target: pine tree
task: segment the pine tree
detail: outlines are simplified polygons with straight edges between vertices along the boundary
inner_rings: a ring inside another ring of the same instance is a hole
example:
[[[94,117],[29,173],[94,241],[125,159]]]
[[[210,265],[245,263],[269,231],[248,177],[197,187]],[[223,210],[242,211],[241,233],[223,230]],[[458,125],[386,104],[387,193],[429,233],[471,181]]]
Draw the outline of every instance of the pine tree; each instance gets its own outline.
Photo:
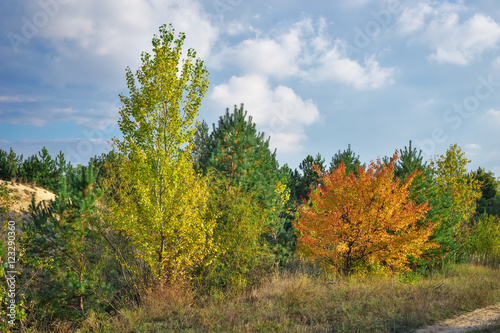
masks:
[[[359,159],[359,154],[357,157],[351,149],[350,143],[347,150],[342,151],[341,153],[340,149],[333,157],[330,166],[330,170],[333,170],[339,167],[342,161],[346,167],[346,173],[348,174],[353,173],[357,176],[358,169],[358,165],[366,169],[366,165],[361,163]]]
[[[275,152],[271,152],[269,145],[269,138],[265,139],[264,133],[258,132],[251,116],[247,116],[243,103],[239,108],[235,106],[232,113],[227,109],[225,115],[219,118],[217,127],[213,124],[213,130],[203,145],[208,148],[202,152],[199,165],[205,173],[213,169],[223,177],[229,179],[233,185],[242,189],[245,193],[249,194],[252,201],[260,207],[266,213],[267,237],[269,242],[279,253],[285,244],[280,244],[281,234],[285,228],[286,219],[281,216],[289,197],[289,191],[286,185],[286,175],[280,171]],[[200,130],[197,137],[201,137]]]
[[[87,300],[93,296],[92,285],[101,281],[91,281],[92,267],[98,263],[98,259],[94,258],[92,263],[90,253],[95,231],[93,224],[96,218],[95,213],[97,199],[100,195],[100,191],[94,188],[96,174],[94,169],[93,160],[86,166],[81,166],[74,172],[70,172],[60,183],[55,200],[46,204],[42,202],[35,204],[34,197],[30,209],[33,222],[25,226],[26,239],[24,246],[26,252],[24,257],[25,263],[34,270],[38,288],[32,296],[38,303],[39,315],[43,317],[55,316],[61,318],[70,319],[85,315]]]
[[[11,147],[9,153],[0,149],[0,179],[9,181],[18,177],[19,175],[19,169],[23,159],[22,155],[18,156]]]
[[[208,124],[204,120],[196,126],[196,130],[193,141],[192,159],[195,169],[199,170],[203,169],[202,163],[202,159],[210,150],[210,132]]]
[[[320,175],[317,170],[319,170],[321,173],[325,171],[325,161],[318,152],[314,159],[310,154],[300,163],[299,168],[302,171],[295,170],[291,176],[291,183],[293,184],[291,187],[291,199],[297,202],[301,202],[304,199],[308,199],[310,191],[316,187],[319,183]],[[316,170],[315,166],[318,168]]]
[[[271,214],[279,197],[276,188],[283,184],[280,180],[279,166],[276,157],[276,152],[271,152],[269,145],[269,139],[264,139],[264,133],[257,132],[256,127],[251,116],[247,117],[243,104],[239,108],[235,107],[231,114],[227,108],[225,115],[219,119],[218,126],[213,126],[206,150],[201,158],[200,164],[204,170],[213,168],[232,181],[235,185],[239,186],[245,191],[252,194],[253,199],[258,203],[269,213],[275,217],[278,214]]]
[[[477,206],[475,216],[478,217],[482,214],[486,213],[491,215],[494,211],[495,197],[499,194],[500,181],[496,179],[491,171],[487,172],[483,169],[479,167],[476,171],[471,173],[473,178],[478,181],[481,191],[481,197],[477,200],[476,204]]]
[[[395,174],[396,177],[403,181],[416,170],[420,173],[415,176],[410,187],[410,198],[419,204],[423,204],[428,200],[433,200],[432,193],[432,189],[434,185],[430,169],[425,160],[423,160],[422,151],[417,151],[417,149],[411,146],[413,142],[409,141],[409,147],[405,146],[401,151],[401,156],[396,165]],[[431,207],[433,206],[431,201],[430,203]],[[429,218],[430,211],[429,210],[428,216]]]

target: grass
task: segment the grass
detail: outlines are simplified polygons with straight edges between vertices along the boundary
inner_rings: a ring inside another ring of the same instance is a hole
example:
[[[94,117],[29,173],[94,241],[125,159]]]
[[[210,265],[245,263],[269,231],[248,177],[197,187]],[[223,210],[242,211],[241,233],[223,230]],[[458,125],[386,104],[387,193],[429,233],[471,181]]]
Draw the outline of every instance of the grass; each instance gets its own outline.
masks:
[[[469,333],[496,333],[500,332],[500,323],[498,324],[492,325],[487,327],[473,330],[469,331]]]
[[[144,303],[140,308],[130,309],[117,316],[101,318],[90,316],[84,323],[79,332],[247,332],[407,332],[430,323],[495,303],[500,301],[500,271],[496,268],[469,263],[453,266],[424,278],[418,279],[411,275],[406,278],[396,277],[367,277],[329,278],[314,276],[303,273],[275,273],[266,278],[260,285],[240,294],[222,293],[209,296],[198,296],[192,291],[180,287],[164,288],[146,295]]]

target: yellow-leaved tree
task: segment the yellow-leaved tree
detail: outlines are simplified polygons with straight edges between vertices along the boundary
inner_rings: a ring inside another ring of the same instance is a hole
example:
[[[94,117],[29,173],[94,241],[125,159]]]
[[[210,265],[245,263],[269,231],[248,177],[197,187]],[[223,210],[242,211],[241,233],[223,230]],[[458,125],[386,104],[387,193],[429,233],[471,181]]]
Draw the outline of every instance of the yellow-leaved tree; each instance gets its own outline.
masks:
[[[158,36],[153,36],[153,54],[142,53],[142,65],[135,75],[128,67],[126,73],[129,96],[119,95],[123,105],[120,111],[119,126],[124,138],[114,140],[119,152],[118,171],[110,180],[108,189],[110,210],[114,227],[134,243],[140,254],[149,265],[155,279],[170,281],[189,276],[189,272],[203,261],[213,249],[213,240],[214,219],[206,218],[207,200],[208,195],[207,182],[194,171],[190,158],[192,146],[190,140],[194,134],[196,117],[203,97],[208,89],[208,73],[203,63],[192,48],[183,55],[182,48],[186,36],[181,33],[176,38],[173,27],[163,25]]]

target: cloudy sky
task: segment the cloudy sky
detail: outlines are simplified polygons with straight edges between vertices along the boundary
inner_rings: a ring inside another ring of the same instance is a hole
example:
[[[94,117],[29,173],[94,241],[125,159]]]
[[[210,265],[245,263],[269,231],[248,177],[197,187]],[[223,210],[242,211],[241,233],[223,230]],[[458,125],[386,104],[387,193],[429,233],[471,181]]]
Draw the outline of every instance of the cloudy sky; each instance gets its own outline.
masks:
[[[445,152],[450,144],[457,143],[472,161],[468,168],[483,167],[500,175],[500,5],[493,0],[464,1],[396,0],[350,0],[340,1],[256,0],[1,0],[0,5],[0,148],[31,156],[45,145],[53,155],[62,150],[73,163],[86,163],[90,156],[106,151],[109,139],[120,134],[117,125],[120,93],[126,94],[125,69],[128,65],[134,71],[140,66],[140,52],[151,50],[151,40],[161,24],[172,23],[177,32],[186,32],[186,46],[195,48],[209,70],[210,87],[200,110],[200,118],[212,124],[229,108],[243,103],[260,130],[271,136],[271,146],[276,149],[280,165],[287,163],[294,169],[306,155],[321,153],[328,163],[334,154],[350,145],[363,162],[392,154],[412,141],[428,159]]]

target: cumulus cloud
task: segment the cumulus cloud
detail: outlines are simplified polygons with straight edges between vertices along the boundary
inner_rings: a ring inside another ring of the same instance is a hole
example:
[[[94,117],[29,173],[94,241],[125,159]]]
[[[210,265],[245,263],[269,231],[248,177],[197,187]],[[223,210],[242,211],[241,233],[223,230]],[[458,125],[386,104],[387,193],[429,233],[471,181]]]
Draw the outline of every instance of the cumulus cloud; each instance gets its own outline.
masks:
[[[47,57],[49,72],[56,73],[55,77],[49,78],[60,83],[69,83],[87,81],[108,81],[110,77],[122,79],[125,67],[129,66],[133,69],[138,68],[141,51],[151,51],[151,37],[158,32],[159,25],[172,22],[176,31],[186,33],[186,47],[194,47],[200,57],[207,58],[218,35],[218,31],[211,23],[209,18],[198,1],[190,0],[152,0],[148,1],[134,0],[121,1],[115,0],[105,1],[89,0],[87,1],[72,1],[59,5],[46,25],[41,28],[37,36],[46,40],[48,44],[57,51],[56,55]],[[29,1],[26,17],[31,17],[42,10],[39,1]],[[91,70],[95,63],[104,63],[103,68]]]
[[[212,61],[212,64],[218,67],[230,65],[238,67],[246,74],[250,73],[271,76],[275,76],[281,78],[300,74],[300,57],[303,52],[305,42],[304,39],[305,26],[310,24],[309,20],[297,23],[287,32],[275,36],[271,35],[246,39],[235,45],[226,46]]]
[[[297,152],[302,148],[300,143],[305,139],[304,127],[319,120],[319,112],[315,104],[310,100],[304,100],[294,92],[291,88],[281,85],[273,89],[265,76],[254,74],[236,77],[234,76],[226,83],[216,86],[211,94],[210,99],[222,107],[243,103],[260,130],[271,136],[271,145],[283,152]]]
[[[369,89],[375,89],[385,85],[393,83],[393,77],[395,73],[395,68],[385,68],[380,66],[373,56],[366,58],[363,63],[350,59],[342,55],[338,48],[336,46],[319,57],[319,65],[309,72],[310,79],[322,81],[331,79],[348,84],[360,90]]]
[[[103,118],[117,120],[117,102],[112,103],[108,102],[122,91],[125,84],[125,68],[129,65],[133,72],[141,65],[140,56],[142,51],[150,52],[152,36],[159,33],[159,25],[172,22],[176,32],[186,32],[186,40],[184,48],[193,47],[201,59],[209,56],[218,37],[218,29],[211,24],[210,17],[205,12],[201,2],[194,0],[156,0],[96,1],[27,0],[23,5],[23,22],[29,22],[34,28],[29,34],[30,43],[20,45],[21,52],[17,55],[21,60],[12,63],[19,62],[30,76],[34,87],[39,90],[40,86],[49,87],[49,91],[45,90],[48,96],[65,91],[57,97],[22,96],[22,93],[12,94],[0,94],[0,122],[14,124],[27,124],[37,126],[44,126],[52,122],[72,122],[82,127],[95,128],[99,126],[99,120]],[[21,28],[14,31],[23,36],[26,28]],[[40,105],[28,105],[22,103],[41,101]]]
[[[465,65],[484,52],[490,50],[497,48],[500,37],[500,26],[492,18],[477,14],[462,24],[459,23],[458,15],[451,15],[441,26],[431,27],[426,38],[434,44],[436,51],[430,57],[439,62],[447,62],[461,65]]]
[[[483,115],[482,119],[486,121],[487,123],[491,123],[500,124],[500,110],[490,109]]]
[[[373,54],[362,61],[351,59],[345,54],[345,48],[342,41],[332,39],[327,33],[327,23],[323,18],[314,23],[311,19],[304,19],[295,23],[285,30],[266,32],[256,32],[255,37],[245,38],[234,45],[227,45],[211,59],[211,64],[218,68],[236,67],[241,73],[228,81],[215,87],[210,98],[220,106],[225,107],[244,102],[255,123],[271,137],[271,144],[282,152],[298,152],[306,138],[305,127],[319,120],[319,111],[312,100],[305,100],[286,85],[270,86],[270,79],[300,79],[314,83],[332,81],[351,86],[358,90],[373,89],[392,83],[395,69],[381,66]],[[231,26],[230,33],[241,31],[241,25]]]
[[[435,11],[429,4],[425,3],[419,3],[414,7],[410,7],[404,8],[398,21],[398,31],[402,34],[410,34],[420,30],[425,26],[428,15],[435,13]]]
[[[479,13],[467,18],[463,18],[468,9],[461,4],[443,3],[432,1],[428,1],[404,8],[398,22],[398,30],[401,34],[413,37],[416,40],[429,46],[433,52],[428,58],[440,63],[449,63],[459,65],[466,65],[481,56],[484,52],[496,49],[500,41],[500,25],[490,17]]]
[[[287,32],[273,33],[253,38],[246,39],[235,46],[226,46],[213,60],[213,64],[218,67],[230,65],[238,67],[244,75],[251,74],[256,74],[281,78],[292,77],[297,77],[313,82],[332,80],[352,86],[357,89],[375,89],[393,82],[394,68],[381,66],[374,55],[368,57],[362,62],[349,58],[345,53],[344,43],[340,40],[333,40],[326,33],[326,22],[321,18],[315,27],[311,19],[305,19],[295,23]]]

